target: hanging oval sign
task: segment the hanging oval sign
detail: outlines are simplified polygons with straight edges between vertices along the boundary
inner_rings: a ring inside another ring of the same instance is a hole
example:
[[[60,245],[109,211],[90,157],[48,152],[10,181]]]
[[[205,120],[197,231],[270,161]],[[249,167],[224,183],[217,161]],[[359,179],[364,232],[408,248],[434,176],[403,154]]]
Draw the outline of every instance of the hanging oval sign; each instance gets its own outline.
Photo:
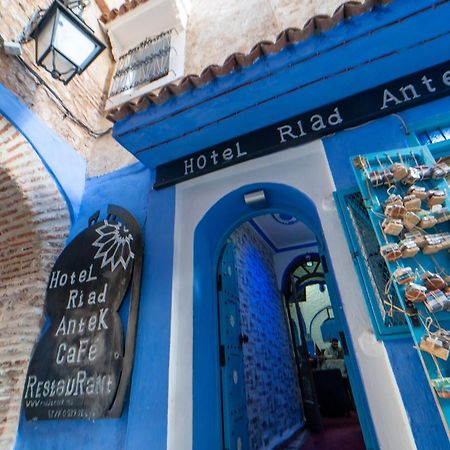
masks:
[[[23,394],[26,419],[90,419],[120,416],[130,378],[134,355],[134,347],[142,261],[142,240],[138,224],[129,212],[119,207],[110,205],[107,219],[96,222],[98,215],[91,220],[91,225],[73,239],[58,258],[51,272],[47,287],[45,308],[48,324],[36,347],[29,366]],[[127,338],[124,345],[122,326],[119,311],[131,283],[131,295],[128,311]]]

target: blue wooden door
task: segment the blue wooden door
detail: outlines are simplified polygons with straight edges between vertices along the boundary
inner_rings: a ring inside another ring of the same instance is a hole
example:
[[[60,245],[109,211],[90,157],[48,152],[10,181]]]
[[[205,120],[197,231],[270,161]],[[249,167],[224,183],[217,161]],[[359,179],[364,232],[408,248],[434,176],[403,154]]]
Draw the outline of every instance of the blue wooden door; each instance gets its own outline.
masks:
[[[242,347],[245,343],[246,337],[242,335],[240,317],[239,293],[236,269],[234,245],[230,242],[226,242],[218,268],[218,292],[219,310],[221,382],[222,392],[223,444],[225,450],[248,450],[248,421],[247,416],[243,356]]]

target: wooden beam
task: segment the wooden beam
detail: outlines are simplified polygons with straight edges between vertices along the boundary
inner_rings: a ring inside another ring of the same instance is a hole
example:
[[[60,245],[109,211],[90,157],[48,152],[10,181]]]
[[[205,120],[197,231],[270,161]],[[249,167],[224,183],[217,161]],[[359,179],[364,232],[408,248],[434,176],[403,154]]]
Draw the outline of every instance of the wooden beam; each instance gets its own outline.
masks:
[[[109,15],[110,9],[105,0],[95,0],[96,3],[100,10],[103,16],[104,15]]]

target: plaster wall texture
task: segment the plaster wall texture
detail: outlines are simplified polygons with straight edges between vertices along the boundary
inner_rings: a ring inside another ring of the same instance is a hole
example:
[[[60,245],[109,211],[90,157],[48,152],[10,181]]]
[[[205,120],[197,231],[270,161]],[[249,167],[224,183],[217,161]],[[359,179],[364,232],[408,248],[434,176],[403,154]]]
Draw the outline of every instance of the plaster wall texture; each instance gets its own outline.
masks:
[[[304,303],[300,303],[300,307],[306,327],[306,332],[308,335],[311,328],[311,338],[314,342],[321,350],[325,350],[329,346],[329,342],[325,342],[323,339],[320,326],[327,317],[327,311],[323,312],[312,321],[316,313],[317,313],[324,308],[331,305],[330,299],[328,294],[328,290],[322,293],[317,285],[307,287],[307,301]],[[332,313],[329,314],[333,317]]]
[[[31,351],[41,328],[43,316],[43,306],[48,275],[57,256],[62,249],[69,229],[70,221],[66,204],[54,182],[34,150],[9,122],[0,116],[0,210],[2,219],[0,225],[0,448],[6,450],[13,447],[19,418],[22,391]]]
[[[310,197],[317,207],[330,254],[350,333],[378,439],[381,448],[391,450],[416,448],[408,419],[383,342],[377,342],[372,330],[364,300],[332,195],[335,187],[321,140],[254,160],[176,185],[176,202],[174,248],[174,261],[169,378],[168,449],[192,450],[192,358],[193,332],[192,328],[193,294],[193,243],[195,228],[207,212],[219,199],[243,185],[261,182],[271,182],[285,184],[296,188]],[[317,183],[316,173],[323,173],[321,183]],[[385,408],[385,401],[389,397],[390,407]]]
[[[232,0],[225,2],[218,0],[192,0],[192,9],[188,20],[187,31],[185,74],[198,74],[207,66],[213,64],[222,64],[229,55],[235,52],[248,53],[255,44],[262,40],[274,40],[281,31],[289,27],[296,27],[300,28],[312,17],[319,14],[331,15],[344,1],[338,0]]]
[[[229,237],[235,245],[242,333],[248,336],[249,340],[243,347],[243,354],[250,449],[255,450],[273,447],[280,442],[287,432],[300,425],[301,414],[300,409],[300,394],[285,312],[281,296],[278,290],[273,258],[273,252],[249,224],[243,224]]]

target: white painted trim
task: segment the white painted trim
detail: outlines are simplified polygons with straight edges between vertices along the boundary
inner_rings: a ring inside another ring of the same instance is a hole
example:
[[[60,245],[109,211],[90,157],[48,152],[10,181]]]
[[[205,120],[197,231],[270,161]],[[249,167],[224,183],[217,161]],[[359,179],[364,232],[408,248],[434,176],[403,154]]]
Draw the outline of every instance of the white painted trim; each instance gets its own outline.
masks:
[[[380,446],[384,450],[412,450],[416,448],[408,419],[392,369],[383,343],[376,341],[365,305],[363,296],[332,195],[335,188],[321,140],[237,165],[176,185],[176,200],[171,332],[169,370],[168,433],[167,450],[192,450],[192,379],[193,345],[192,315],[193,309],[193,244],[195,228],[204,215],[219,199],[243,185],[260,182],[282,183],[298,189],[310,197],[316,204],[328,246],[356,354]],[[320,173],[320,183],[316,175]]]

